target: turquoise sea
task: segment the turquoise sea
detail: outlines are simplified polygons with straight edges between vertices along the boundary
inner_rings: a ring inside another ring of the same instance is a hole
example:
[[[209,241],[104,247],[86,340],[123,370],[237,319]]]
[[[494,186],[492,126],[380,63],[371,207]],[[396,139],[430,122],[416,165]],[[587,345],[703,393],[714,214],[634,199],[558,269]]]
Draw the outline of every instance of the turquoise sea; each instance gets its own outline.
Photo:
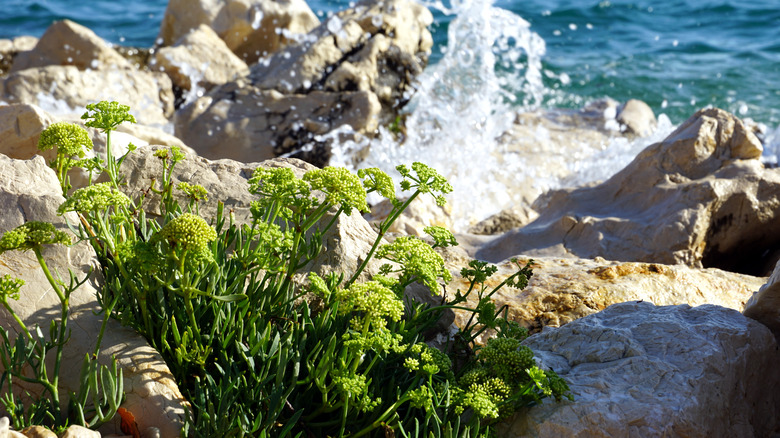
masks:
[[[695,109],[708,105],[714,105],[774,127],[780,123],[780,11],[775,0],[732,1],[714,0],[496,0],[494,6],[511,12],[525,19],[546,44],[546,54],[542,57],[543,79],[546,88],[543,105],[552,106],[579,106],[591,99],[609,96],[620,101],[632,98],[644,99],[658,113],[666,113],[675,125],[688,117]],[[135,0],[131,2],[54,0],[4,0],[0,23],[0,38],[28,35],[40,36],[53,20],[68,18],[89,27],[102,37],[116,44],[147,47],[153,46],[167,0]],[[435,15],[433,30],[436,42],[433,59],[437,61],[447,44],[447,26],[454,16],[441,11],[459,6],[447,1],[438,9],[430,2]],[[319,1],[308,3],[321,17],[349,6],[349,1]],[[497,68],[512,69],[514,60],[497,60]]]

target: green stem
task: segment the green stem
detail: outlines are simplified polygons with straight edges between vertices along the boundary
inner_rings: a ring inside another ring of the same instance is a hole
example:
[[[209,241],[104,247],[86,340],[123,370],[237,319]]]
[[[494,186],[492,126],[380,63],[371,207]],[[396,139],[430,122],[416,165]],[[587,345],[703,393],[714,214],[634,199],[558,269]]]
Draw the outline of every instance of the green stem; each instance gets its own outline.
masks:
[[[358,278],[372,258],[376,250],[382,241],[384,236],[387,232],[392,224],[398,219],[403,212],[420,193],[419,191],[415,191],[401,206],[393,209],[388,217],[382,223],[379,228],[377,238],[363,261],[350,279],[345,284],[345,288],[350,286]]]
[[[11,315],[27,336],[31,341],[34,339],[29,331],[26,326],[16,313],[7,302],[7,298],[6,300],[5,297],[2,300],[2,304]]]

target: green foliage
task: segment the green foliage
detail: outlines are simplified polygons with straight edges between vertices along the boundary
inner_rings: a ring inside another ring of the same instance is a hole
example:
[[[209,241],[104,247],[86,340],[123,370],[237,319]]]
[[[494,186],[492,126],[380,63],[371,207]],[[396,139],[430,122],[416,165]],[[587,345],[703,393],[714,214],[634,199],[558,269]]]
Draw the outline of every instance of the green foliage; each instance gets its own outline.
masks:
[[[328,167],[307,172],[300,178],[289,168],[257,168],[249,181],[249,192],[257,196],[251,205],[251,220],[241,225],[219,205],[216,217],[206,220],[198,215],[198,203],[207,197],[203,187],[181,183],[176,187],[190,199],[185,211],[174,199],[172,177],[175,165],[186,157],[175,147],[154,152],[163,163],[162,176],[143,193],[161,196],[162,215],[151,219],[138,207],[144,198],[130,202],[119,196],[116,167],[122,163],[109,156],[103,169],[110,175],[110,184],[73,193],[60,210],[78,212],[80,238],[89,240],[98,252],[106,282],[97,299],[121,320],[141,333],[162,355],[192,408],[184,432],[190,436],[350,436],[430,436],[453,437],[490,435],[490,423],[516,407],[567,394],[565,382],[530,365],[527,348],[508,343],[525,335],[518,325],[507,320],[490,299],[498,288],[489,291],[484,283],[496,268],[476,261],[461,273],[470,281],[468,289],[433,307],[405,300],[405,288],[416,281],[437,295],[452,278],[436,248],[457,245],[453,234],[440,227],[425,228],[434,241],[433,247],[418,237],[399,237],[387,244],[384,238],[392,224],[418,195],[430,194],[440,206],[452,188],[438,172],[420,163],[397,167],[403,177],[401,188],[411,193],[404,201],[397,199],[393,179],[378,169],[363,169],[355,175],[345,169]],[[323,238],[342,214],[367,210],[366,194],[375,192],[389,199],[394,207],[378,228],[378,235],[368,253],[357,261],[349,277],[337,271],[324,276],[308,271],[308,285],[301,285],[302,270],[323,252]],[[472,317],[441,352],[423,343],[423,338],[448,308],[469,311]],[[109,132],[129,116],[126,107],[103,103],[88,107],[88,125]],[[499,285],[522,287],[531,274],[530,265],[518,265],[518,271]],[[373,258],[390,261],[367,281],[358,281]],[[497,331],[500,341],[480,348],[475,339],[489,329]],[[471,295],[476,293],[476,308],[466,306]],[[515,362],[502,367],[498,363],[508,358]],[[9,283],[7,296],[12,296],[14,284]]]
[[[38,327],[32,329],[28,328],[9,303],[9,299],[18,300],[24,281],[5,275],[0,279],[0,303],[17,323],[21,333],[12,341],[7,330],[0,328],[0,336],[3,342],[0,348],[0,363],[3,371],[0,377],[0,389],[4,389],[0,399],[17,430],[33,425],[45,425],[57,430],[63,430],[71,424],[95,427],[112,418],[124,397],[121,372],[114,361],[110,367],[99,365],[96,359],[100,344],[99,339],[93,355],[86,354],[81,369],[79,393],[68,394],[69,402],[64,412],[61,407],[65,400],[59,392],[59,381],[63,351],[71,334],[67,327],[70,294],[88,279],[77,280],[71,272],[69,285],[53,277],[42,254],[43,245],[62,244],[69,245],[72,239],[65,233],[56,229],[52,224],[43,222],[28,222],[0,236],[0,253],[13,250],[33,251],[50,285],[60,301],[60,319],[51,321],[48,339]],[[108,308],[99,337],[101,338],[110,312]],[[25,389],[17,388],[16,382],[23,383]]]

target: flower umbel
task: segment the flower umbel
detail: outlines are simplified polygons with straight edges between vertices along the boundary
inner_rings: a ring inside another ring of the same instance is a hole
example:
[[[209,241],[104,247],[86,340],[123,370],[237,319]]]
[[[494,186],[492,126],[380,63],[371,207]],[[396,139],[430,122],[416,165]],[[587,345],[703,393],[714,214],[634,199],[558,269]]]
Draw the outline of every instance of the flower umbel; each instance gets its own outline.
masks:
[[[414,162],[411,167],[417,176],[413,176],[406,164],[395,167],[404,178],[401,183],[402,190],[408,190],[415,186],[420,193],[431,193],[435,198],[437,205],[442,206],[447,202],[443,195],[450,193],[453,189],[446,179],[442,176],[434,169],[422,163]]]
[[[4,274],[0,279],[0,301],[4,302],[9,298],[17,301],[20,297],[20,288],[25,284],[24,280],[12,277],[8,274]]]
[[[196,184],[190,184],[186,182],[181,182],[177,185],[177,189],[183,192],[193,201],[208,201],[207,191],[203,186]]]
[[[430,236],[434,239],[434,247],[442,247],[457,246],[458,244],[454,236],[450,231],[443,227],[437,226],[429,226],[424,228],[424,232]]]
[[[207,249],[209,243],[213,241],[217,238],[217,234],[213,227],[209,226],[204,219],[199,216],[189,213],[184,213],[166,224],[151,240],[156,241],[165,240],[171,247],[184,250],[198,253]]]
[[[363,185],[367,192],[377,191],[382,196],[393,201],[396,199],[395,188],[392,178],[378,168],[358,169],[358,177],[363,178]]]
[[[344,209],[345,213],[350,214],[353,207],[361,211],[368,211],[368,207],[366,201],[366,192],[359,178],[347,169],[342,167],[326,167],[322,169],[317,169],[306,172],[303,176],[303,180],[310,183],[311,189],[323,191],[326,195],[326,202],[332,205],[341,205]]]
[[[64,122],[57,122],[46,128],[41,134],[38,143],[38,149],[44,151],[52,148],[56,146],[58,154],[68,157],[77,156],[82,159],[85,154],[85,150],[91,150],[93,147],[93,143],[85,129],[75,124]]]
[[[95,104],[88,104],[86,107],[87,111],[80,118],[86,121],[85,126],[99,129],[104,132],[115,130],[118,125],[124,122],[136,123],[135,117],[129,113],[130,108],[126,105],[121,105],[117,102],[113,101],[112,102],[102,101]]]
[[[404,276],[409,280],[415,280],[429,287],[433,294],[440,289],[437,279],[441,278],[446,282],[451,281],[451,275],[444,265],[442,257],[423,241],[413,236],[401,236],[392,243],[380,247],[377,252],[377,257],[387,259],[400,264]]]
[[[57,210],[60,215],[69,211],[85,212],[102,210],[113,206],[115,208],[129,205],[131,201],[128,197],[114,188],[112,184],[108,183],[98,183],[82,188],[76,190]]]
[[[45,244],[55,244],[59,243],[67,245],[71,245],[71,238],[64,232],[56,229],[53,224],[45,222],[31,221],[5,233],[0,239],[0,253],[11,250],[22,250],[22,251],[39,248]]]

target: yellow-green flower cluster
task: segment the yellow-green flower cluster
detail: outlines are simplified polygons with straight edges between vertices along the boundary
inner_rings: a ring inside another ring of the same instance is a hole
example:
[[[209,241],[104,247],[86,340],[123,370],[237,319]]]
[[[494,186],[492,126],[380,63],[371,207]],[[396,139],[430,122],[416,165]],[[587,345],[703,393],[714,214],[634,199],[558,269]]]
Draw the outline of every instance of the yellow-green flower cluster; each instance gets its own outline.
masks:
[[[20,288],[25,284],[24,280],[17,278],[12,277],[8,274],[4,274],[0,279],[0,301],[5,302],[10,298],[17,301],[20,297]]]
[[[491,338],[479,353],[479,358],[481,362],[492,369],[497,376],[511,382],[514,381],[519,382],[528,380],[527,370],[535,367],[536,365],[532,350],[528,347],[520,344],[519,339],[509,338]]]
[[[41,134],[38,143],[38,149],[44,151],[56,146],[58,155],[62,155],[68,157],[77,156],[82,159],[85,154],[85,149],[90,151],[93,147],[93,143],[86,130],[79,126],[71,123],[63,122],[57,122],[46,128]]]
[[[404,365],[411,371],[420,371],[427,375],[441,374],[449,379],[455,379],[452,370],[452,363],[449,357],[444,353],[437,349],[418,342],[410,348],[410,353],[415,357],[406,357]]]
[[[199,216],[189,213],[184,213],[166,224],[152,239],[154,241],[164,240],[173,248],[181,249],[185,251],[198,253],[207,250],[208,244],[217,238],[217,234],[213,227],[209,226],[204,219]]]
[[[400,264],[404,275],[415,278],[421,283],[427,286],[434,294],[440,287],[436,279],[441,278],[446,282],[451,281],[451,275],[444,265],[442,257],[427,244],[419,238],[412,236],[401,236],[391,243],[380,247],[377,251],[377,257],[387,259]]]
[[[373,399],[368,395],[368,382],[365,375],[350,373],[342,375],[335,373],[332,378],[338,390],[348,399],[354,400],[359,410],[366,412],[370,412],[377,406],[381,404],[381,398]]]
[[[26,250],[38,248],[42,245],[47,244],[55,244],[59,243],[67,245],[71,245],[71,239],[65,232],[57,230],[53,224],[45,222],[31,221],[5,233],[0,239],[0,253],[11,250]]]
[[[483,418],[496,419],[500,416],[499,404],[508,398],[511,394],[511,389],[503,380],[496,378],[489,378],[480,383],[473,383],[464,390],[463,396],[459,404],[461,408],[470,408],[479,416]]]
[[[396,200],[395,187],[393,179],[383,171],[377,168],[358,169],[358,175],[363,181],[363,185],[367,192],[377,191],[382,196],[392,201]]]
[[[424,408],[428,410],[432,408],[432,399],[433,395],[427,386],[422,386],[409,392],[410,402],[412,407],[420,409]]]
[[[458,244],[453,234],[447,229],[443,227],[439,226],[428,226],[423,229],[424,232],[433,238],[436,247],[442,247],[457,246]]]
[[[354,174],[347,169],[342,167],[326,167],[322,169],[317,169],[306,172],[303,176],[303,180],[309,183],[312,190],[320,190],[326,194],[326,203],[333,205],[342,205],[346,214],[350,214],[353,207],[361,211],[368,211],[366,199],[366,191],[363,186],[361,180]]]
[[[336,294],[336,299],[341,302],[339,309],[339,314],[346,314],[352,312],[362,312],[365,319],[376,327],[384,327],[387,319],[395,321],[399,321],[403,315],[404,309],[403,302],[396,296],[394,292],[377,281],[373,280],[363,283],[354,283],[348,288],[344,290],[339,290]]]
[[[182,161],[185,157],[180,148],[176,146],[173,146],[167,149],[158,149],[152,154],[163,161],[169,159],[175,163]]]
[[[322,279],[316,272],[312,271],[308,274],[309,282],[309,290],[313,293],[321,298],[326,298],[330,295],[330,291],[324,279]]]
[[[164,258],[157,252],[152,244],[148,242],[132,240],[119,243],[116,247],[117,258],[124,262],[126,266],[132,266],[137,268],[145,273],[157,273],[164,267]]]
[[[59,215],[69,211],[86,212],[102,210],[113,206],[115,209],[120,206],[125,206],[129,205],[131,201],[127,196],[115,189],[111,183],[99,183],[78,189],[57,209]]]
[[[400,352],[404,350],[403,337],[399,334],[393,333],[384,327],[369,331],[365,334],[355,331],[343,334],[344,346],[356,352],[364,352],[369,351],[382,352],[389,351]]]
[[[203,186],[196,184],[190,184],[186,182],[181,182],[177,185],[177,189],[185,193],[191,200],[196,201],[208,201],[207,190]]]
[[[412,175],[409,169],[406,165],[400,165],[395,168],[404,178],[401,182],[401,189],[408,190],[414,187],[421,193],[431,193],[436,200],[437,205],[442,206],[447,203],[443,195],[450,193],[453,189],[446,179],[442,176],[434,169],[420,162],[414,162],[411,170],[415,172],[416,177]]]
[[[311,196],[311,189],[308,183],[296,177],[292,169],[288,168],[271,168],[257,167],[253,173],[253,177],[248,180],[250,193],[256,194],[261,196],[260,200],[253,202],[251,206],[251,213],[256,220],[266,220],[266,216],[278,214],[285,219],[290,219],[295,212],[305,212],[317,203]]]
[[[136,118],[129,113],[130,107],[126,105],[121,105],[117,102],[113,101],[112,102],[102,101],[95,104],[88,104],[86,107],[87,111],[80,118],[86,121],[86,126],[96,128],[105,132],[115,130],[118,125],[124,122],[136,123]]]

